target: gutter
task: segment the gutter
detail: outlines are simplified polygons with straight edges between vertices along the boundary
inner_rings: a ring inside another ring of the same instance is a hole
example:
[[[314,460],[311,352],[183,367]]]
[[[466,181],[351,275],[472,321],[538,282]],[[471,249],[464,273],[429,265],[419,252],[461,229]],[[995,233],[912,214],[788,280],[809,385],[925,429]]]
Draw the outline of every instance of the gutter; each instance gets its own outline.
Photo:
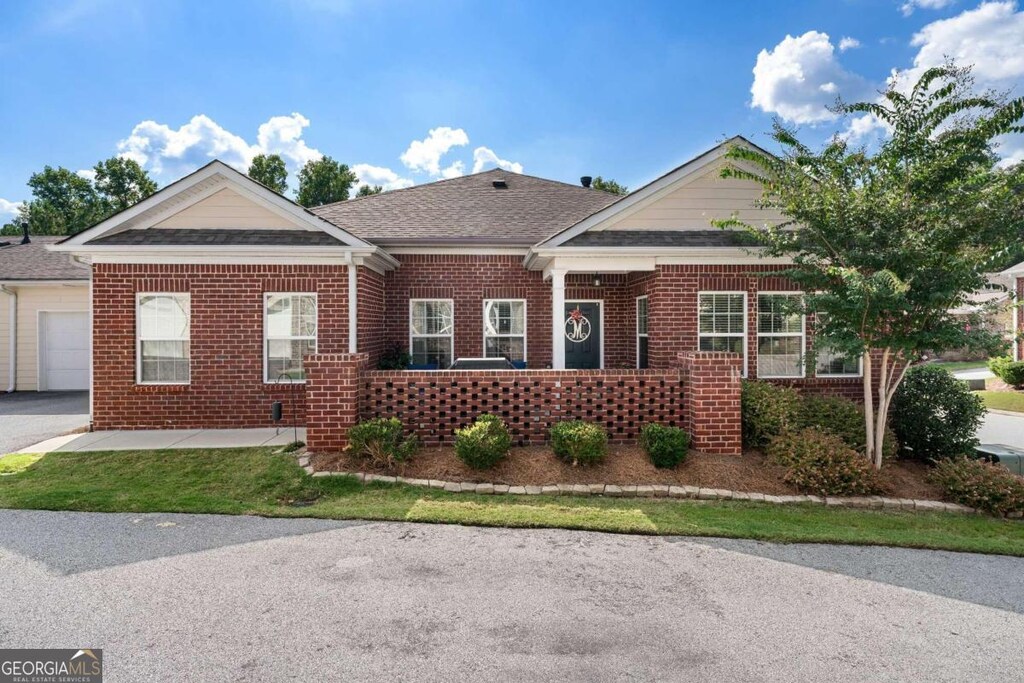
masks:
[[[9,299],[9,383],[5,393],[13,393],[16,388],[16,367],[17,345],[17,295],[16,291],[9,288],[5,285],[0,285],[0,291],[8,295]]]

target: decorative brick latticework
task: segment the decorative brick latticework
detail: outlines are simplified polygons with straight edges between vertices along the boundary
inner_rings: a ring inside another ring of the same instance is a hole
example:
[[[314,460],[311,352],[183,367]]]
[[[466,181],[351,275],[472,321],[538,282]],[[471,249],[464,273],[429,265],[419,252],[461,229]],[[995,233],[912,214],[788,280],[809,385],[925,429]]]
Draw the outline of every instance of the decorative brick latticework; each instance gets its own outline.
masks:
[[[195,265],[94,264],[92,287],[93,333],[93,429],[204,428],[242,428],[272,426],[271,402],[282,400],[285,424],[305,424],[304,386],[267,384],[263,380],[263,309],[265,292],[315,292],[318,296],[318,350],[323,353],[347,351],[348,315],[347,271],[345,267],[276,265]],[[136,383],[136,297],[138,293],[188,292],[191,296],[190,385],[141,385]]]
[[[319,354],[307,358],[305,364],[307,376],[306,400],[307,410],[307,446],[311,451],[341,450],[348,444],[348,430],[359,421],[362,393],[361,376],[368,363],[369,357],[366,353],[345,354]]]
[[[692,438],[691,445],[695,450],[714,453],[739,455],[742,451],[741,413],[740,398],[742,357],[737,354],[713,352],[688,352],[679,354],[678,361],[686,384],[687,396],[687,424]]]

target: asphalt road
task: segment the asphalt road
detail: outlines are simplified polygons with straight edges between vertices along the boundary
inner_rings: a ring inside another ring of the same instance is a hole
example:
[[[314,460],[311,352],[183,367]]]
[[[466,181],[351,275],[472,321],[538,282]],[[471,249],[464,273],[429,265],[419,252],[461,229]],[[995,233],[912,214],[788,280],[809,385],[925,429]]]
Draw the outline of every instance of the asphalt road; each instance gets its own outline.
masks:
[[[17,392],[10,394],[0,392],[0,455],[20,449],[50,438],[89,426],[89,401],[88,392]]]
[[[1008,414],[1004,412],[998,413],[990,411],[985,415],[984,421],[977,434],[981,443],[1009,445],[1024,449],[1024,414]]]
[[[508,530],[388,523],[357,523],[208,516],[59,513],[0,510],[0,647],[103,647],[107,681],[454,680],[1006,681],[1019,680],[1024,662],[1024,559],[920,551],[657,538],[552,530]]]

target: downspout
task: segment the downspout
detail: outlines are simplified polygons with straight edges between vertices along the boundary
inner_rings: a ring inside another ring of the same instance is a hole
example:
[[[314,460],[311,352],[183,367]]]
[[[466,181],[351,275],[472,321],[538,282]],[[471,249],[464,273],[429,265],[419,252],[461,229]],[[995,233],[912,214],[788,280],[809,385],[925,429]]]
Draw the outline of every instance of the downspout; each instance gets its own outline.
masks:
[[[17,294],[15,290],[10,289],[5,285],[0,285],[0,291],[8,295],[9,299],[9,383],[6,392],[13,393],[16,388],[16,365],[17,343]]]
[[[358,316],[357,312],[358,302],[357,266],[352,260],[351,254],[349,254],[348,273],[348,352],[351,354],[357,353],[358,348],[357,337],[357,330]]]

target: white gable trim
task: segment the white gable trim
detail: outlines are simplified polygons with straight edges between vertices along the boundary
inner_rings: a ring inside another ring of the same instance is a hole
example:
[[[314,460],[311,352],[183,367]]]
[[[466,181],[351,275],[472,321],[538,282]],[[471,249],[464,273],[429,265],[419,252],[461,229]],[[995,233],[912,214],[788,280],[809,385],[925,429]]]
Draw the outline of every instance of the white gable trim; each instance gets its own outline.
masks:
[[[349,247],[372,249],[373,246],[310,212],[253,180],[222,162],[215,160],[191,174],[173,183],[131,207],[64,241],[48,247],[51,251],[79,252],[90,249],[88,242],[118,229],[149,211],[154,212],[130,227],[145,229],[203,200],[225,187],[229,187],[244,197],[309,230],[319,230],[334,237]],[[208,180],[215,182],[190,196],[183,202],[175,202],[160,211],[161,205]],[[217,247],[207,247],[213,251]]]
[[[734,137],[637,190],[548,239],[534,246],[531,251],[538,252],[558,247],[577,236],[612,220],[620,220],[656,202],[677,189],[682,185],[698,176],[709,166],[723,157],[734,144],[754,146],[741,137]]]

